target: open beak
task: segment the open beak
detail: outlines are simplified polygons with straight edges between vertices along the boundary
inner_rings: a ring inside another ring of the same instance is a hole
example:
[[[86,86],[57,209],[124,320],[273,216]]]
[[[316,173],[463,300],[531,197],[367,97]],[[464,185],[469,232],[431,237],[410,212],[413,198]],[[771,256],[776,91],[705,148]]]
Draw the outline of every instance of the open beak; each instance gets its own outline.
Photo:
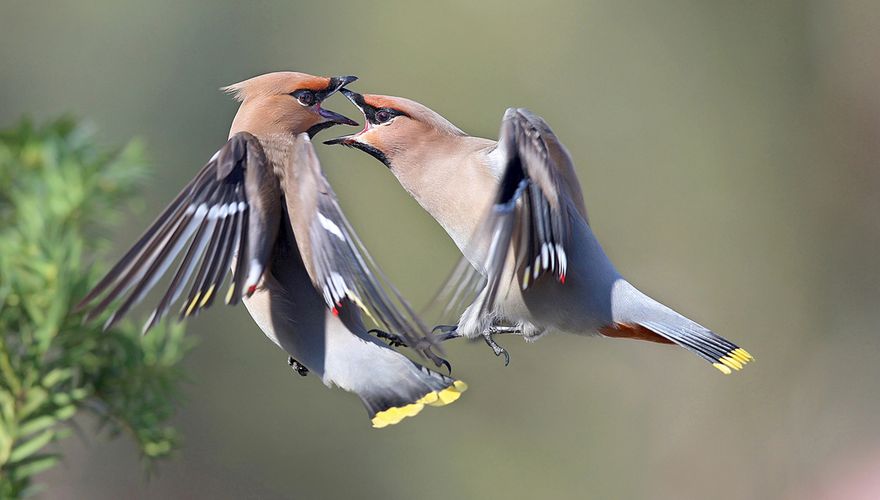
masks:
[[[342,89],[347,85],[357,80],[359,78],[355,76],[335,76],[330,78],[330,81],[327,87],[323,90],[317,93],[317,98],[321,101],[338,91]]]
[[[324,144],[331,145],[341,144],[342,145],[351,145],[356,141],[355,137],[370,129],[370,124],[366,114],[373,112],[373,108],[366,103],[362,95],[341,87],[340,92],[356,106],[361,111],[365,118],[365,124],[364,129],[357,133],[347,135],[324,141]]]
[[[341,114],[323,108],[319,108],[319,114],[333,124],[337,124],[355,126],[359,125],[357,122]]]
[[[323,122],[313,126],[308,131],[309,137],[312,137],[322,130],[338,124],[345,125],[358,126],[357,122],[341,114],[321,107],[322,102],[327,98],[341,89],[346,85],[357,80],[357,76],[336,76],[330,78],[330,84],[323,90],[316,93],[318,102],[315,107],[317,112],[324,120]]]
[[[374,118],[377,108],[366,103],[364,97],[360,94],[343,88],[339,91],[356,106],[360,109],[365,118],[365,123],[364,127],[360,132],[324,141],[324,144],[331,145],[342,145],[360,150],[369,154],[384,164],[387,168],[392,168],[391,163],[385,153],[381,151],[372,145],[361,141],[358,137],[371,129]]]

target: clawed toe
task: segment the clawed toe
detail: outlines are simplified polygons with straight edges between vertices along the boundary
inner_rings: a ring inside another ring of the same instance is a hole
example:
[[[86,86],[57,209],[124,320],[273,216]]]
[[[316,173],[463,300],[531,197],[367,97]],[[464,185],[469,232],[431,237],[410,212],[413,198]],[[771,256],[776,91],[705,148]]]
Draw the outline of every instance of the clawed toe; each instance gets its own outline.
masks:
[[[451,375],[451,364],[445,359],[437,355],[429,349],[425,349],[424,352],[427,357],[434,363],[437,368],[443,366],[447,369],[447,373]]]
[[[493,351],[496,356],[504,356],[504,362],[505,366],[509,366],[510,359],[509,352],[493,340],[493,334],[488,332],[483,334],[484,340],[487,344]]]
[[[440,332],[442,334],[446,334],[454,332],[458,330],[458,324],[454,325],[438,325],[432,328],[431,332],[434,333]]]
[[[433,328],[431,332],[435,335],[435,340],[439,342],[443,342],[449,340],[460,337],[458,330],[458,325],[438,325]]]
[[[419,341],[416,346],[416,350],[422,354],[423,356],[432,361],[437,368],[441,367],[445,367],[448,373],[451,374],[451,364],[445,359],[436,354],[433,350],[436,345],[436,341],[431,338],[424,338]]]
[[[289,366],[298,374],[301,376],[306,376],[309,372],[308,368],[296,360],[291,356],[289,356],[287,361]]]
[[[434,363],[436,367],[445,367],[447,371],[451,374],[451,364],[445,359],[439,356],[432,351],[435,339],[425,339],[417,343],[415,349],[423,354],[423,355]],[[372,329],[367,332],[374,335],[378,338],[388,342],[389,346],[394,347],[409,347],[407,343],[400,336],[378,329]]]
[[[372,329],[367,332],[373,334],[377,337],[381,339],[386,340],[391,347],[407,347],[407,345],[403,339],[398,335],[387,332],[377,329]]]

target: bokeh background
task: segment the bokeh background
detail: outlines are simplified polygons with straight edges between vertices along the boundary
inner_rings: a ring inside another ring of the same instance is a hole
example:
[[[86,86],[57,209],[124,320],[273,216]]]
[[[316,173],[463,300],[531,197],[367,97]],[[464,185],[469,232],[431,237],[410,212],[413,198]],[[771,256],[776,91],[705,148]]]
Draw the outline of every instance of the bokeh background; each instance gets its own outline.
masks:
[[[216,307],[190,323],[199,343],[186,362],[190,380],[176,420],[186,439],[177,457],[147,476],[129,441],[72,437],[63,444],[64,463],[41,478],[49,485],[44,498],[456,498],[815,499],[880,497],[880,257],[880,5],[869,0],[753,2],[655,1],[615,2],[325,2],[13,1],[0,5],[0,126],[9,126],[25,113],[40,120],[68,112],[91,121],[109,145],[137,136],[146,139],[154,166],[145,202],[112,239],[117,256],[223,142],[237,106],[217,88],[272,69],[361,76],[355,90],[407,96],[429,105],[471,134],[495,137],[505,107],[526,106],[545,117],[575,157],[594,228],[617,266],[639,287],[749,349],[758,362],[728,378],[681,349],[627,341],[554,336],[529,346],[519,339],[503,339],[513,358],[507,369],[481,344],[452,343],[446,352],[472,389],[458,402],[385,430],[372,430],[357,398],[290,373],[284,354],[262,336],[243,309]],[[424,306],[457,258],[453,244],[376,160],[356,151],[320,145],[317,151],[355,227],[385,270],[417,306]],[[334,95],[327,107],[361,118],[344,98]],[[321,133],[325,139],[348,131],[338,128]]]

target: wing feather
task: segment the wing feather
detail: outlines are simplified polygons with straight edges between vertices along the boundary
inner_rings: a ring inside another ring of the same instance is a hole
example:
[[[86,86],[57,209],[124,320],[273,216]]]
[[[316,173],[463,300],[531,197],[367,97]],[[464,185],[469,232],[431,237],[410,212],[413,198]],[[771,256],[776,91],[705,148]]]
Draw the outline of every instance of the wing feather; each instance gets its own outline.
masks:
[[[181,320],[212,304],[217,291],[228,278],[231,286],[226,301],[234,304],[245,291],[245,278],[250,275],[260,278],[268,260],[277,230],[277,207],[272,207],[272,193],[278,193],[277,179],[268,173],[272,172],[258,139],[249,133],[234,134],[154,221],[137,241],[86,296],[77,307],[86,311],[86,320],[100,316],[115,303],[122,300],[105,321],[104,328],[110,328],[146,297],[183,253],[168,287],[144,326],[144,333],[161,320],[180,297],[189,283],[189,292],[181,307]],[[248,200],[248,193],[268,193],[269,199]],[[275,231],[264,230],[274,224]]]
[[[553,275],[560,283],[565,283],[568,257],[567,252],[572,214],[586,215],[579,186],[569,184],[575,177],[568,154],[556,139],[544,121],[526,110],[510,108],[504,115],[498,146],[503,163],[503,172],[494,202],[477,231],[479,235],[489,237],[489,246],[483,257],[481,271],[465,265],[465,259],[458,265],[464,271],[457,271],[448,278],[439,296],[446,305],[445,313],[468,304],[467,297],[473,297],[482,315],[494,312],[499,293],[514,285],[524,290],[547,273]]]
[[[379,327],[400,335],[411,346],[432,346],[427,339],[428,330],[404,298],[387,278],[367,251],[341,209],[336,196],[323,173],[311,143],[304,134],[297,138],[293,160],[285,176],[284,189],[295,237],[305,264],[315,287],[324,297],[328,307],[337,310],[349,303],[355,305]]]

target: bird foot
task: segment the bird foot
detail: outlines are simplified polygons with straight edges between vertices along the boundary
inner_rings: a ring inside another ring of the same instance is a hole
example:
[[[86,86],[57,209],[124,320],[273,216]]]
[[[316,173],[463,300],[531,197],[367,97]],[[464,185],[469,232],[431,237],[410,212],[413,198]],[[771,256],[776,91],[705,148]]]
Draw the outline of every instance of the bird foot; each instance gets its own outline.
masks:
[[[303,365],[291,356],[289,356],[287,361],[289,366],[298,374],[301,376],[306,376],[309,372],[308,368]]]
[[[387,332],[377,329],[372,329],[367,332],[373,334],[377,337],[381,339],[386,340],[391,347],[407,347],[407,345],[403,339],[398,335]]]
[[[493,351],[496,356],[504,356],[504,365],[508,367],[510,360],[510,356],[506,349],[505,349],[496,342],[494,340],[493,335],[496,333],[506,333],[504,332],[493,332],[494,327],[488,330],[482,334],[483,338],[486,343]]]
[[[438,325],[433,328],[431,332],[436,337],[435,340],[439,342],[444,342],[461,336],[458,332],[458,325]]]
[[[493,351],[496,356],[504,356],[505,366],[509,365],[510,357],[508,351],[495,342],[493,338],[494,334],[516,334],[521,333],[521,329],[515,327],[492,325],[482,335],[485,341]],[[438,325],[431,330],[437,342],[442,342],[464,336],[458,332],[458,325]]]
[[[431,340],[426,339],[423,341],[419,342],[415,349],[423,354],[427,358],[433,362],[437,368],[444,366],[451,375],[451,364],[445,359],[434,353],[431,348],[433,347]],[[402,337],[394,334],[377,329],[372,329],[367,332],[373,334],[378,338],[386,340],[391,347],[409,347]]]
[[[451,364],[445,359],[433,352],[433,349],[436,345],[436,340],[432,338],[424,338],[419,341],[416,347],[417,350],[434,363],[437,368],[444,366],[449,374],[451,375]]]

